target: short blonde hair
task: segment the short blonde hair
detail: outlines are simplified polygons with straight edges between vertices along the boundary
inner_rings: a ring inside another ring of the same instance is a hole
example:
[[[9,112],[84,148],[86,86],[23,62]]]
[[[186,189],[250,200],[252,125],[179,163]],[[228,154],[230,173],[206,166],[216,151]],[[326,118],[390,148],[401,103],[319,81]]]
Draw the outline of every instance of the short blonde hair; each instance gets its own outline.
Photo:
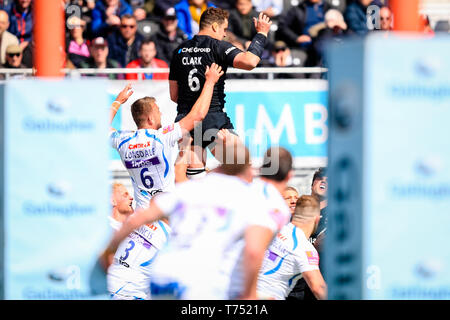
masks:
[[[294,213],[292,217],[292,221],[296,221],[302,223],[308,223],[315,219],[316,217],[320,215],[320,208],[318,200],[314,197],[309,195],[303,195],[297,200],[296,207]]]

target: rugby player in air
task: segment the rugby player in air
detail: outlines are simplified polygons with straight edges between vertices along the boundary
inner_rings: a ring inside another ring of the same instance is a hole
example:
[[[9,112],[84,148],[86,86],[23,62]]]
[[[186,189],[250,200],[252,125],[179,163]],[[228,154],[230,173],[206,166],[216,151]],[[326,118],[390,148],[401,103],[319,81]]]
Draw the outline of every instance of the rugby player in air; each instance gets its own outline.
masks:
[[[242,51],[223,39],[226,35],[229,13],[223,9],[211,7],[205,10],[200,19],[200,32],[191,39],[181,44],[174,52],[170,67],[169,82],[171,100],[177,103],[177,113],[176,122],[187,116],[203,88],[205,81],[205,71],[207,66],[214,62],[220,65],[225,73],[228,67],[232,67],[245,70],[251,70],[257,66],[260,61],[267,40],[267,36],[272,22],[265,14],[261,13],[258,19],[254,18],[254,23],[257,33],[246,51]],[[225,95],[224,91],[225,77],[221,77],[215,86],[209,112],[205,118],[191,133],[193,140],[190,150],[190,156],[187,161],[177,163],[176,174],[176,181],[180,182],[190,178],[197,178],[205,175],[206,155],[207,146],[214,156],[216,133],[221,129],[228,129],[231,133],[234,127],[224,110],[225,102]],[[218,159],[221,163],[223,159]]]

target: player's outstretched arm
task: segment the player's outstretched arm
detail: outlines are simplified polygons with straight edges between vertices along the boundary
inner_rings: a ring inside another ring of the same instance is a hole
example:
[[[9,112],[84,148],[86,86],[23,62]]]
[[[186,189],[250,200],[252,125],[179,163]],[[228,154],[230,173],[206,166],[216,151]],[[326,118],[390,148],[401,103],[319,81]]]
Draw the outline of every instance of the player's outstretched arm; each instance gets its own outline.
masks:
[[[124,89],[120,92],[113,103],[112,103],[110,111],[110,124],[112,123],[115,116],[121,105],[124,104],[133,93],[133,91],[131,87],[131,84],[127,84]]]
[[[240,299],[253,300],[257,299],[256,291],[257,285],[257,280],[264,256],[265,251],[273,238],[273,232],[269,228],[257,225],[253,225],[248,227],[245,234],[245,246],[243,251],[244,281],[244,290],[242,298]]]
[[[302,275],[305,280],[311,291],[318,300],[323,300],[327,299],[327,286],[320,271],[321,270],[315,270],[311,271],[307,271],[302,273]]]
[[[121,228],[116,232],[105,250],[102,254],[100,258],[101,263],[106,271],[111,262],[109,258],[117,249],[120,243],[135,229],[147,223],[151,223],[164,217],[164,213],[157,205],[154,201],[151,201],[150,208],[143,210],[139,210],[129,216],[123,223]]]
[[[202,121],[205,118],[210,106],[214,88],[219,79],[224,73],[221,67],[214,63],[209,67],[208,65],[206,68],[205,75],[206,79],[201,93],[191,110],[184,118],[179,121],[180,127],[185,130],[190,131],[194,128],[196,122]]]
[[[267,40],[267,36],[270,30],[272,22],[268,16],[261,12],[258,18],[259,19],[253,18],[256,29],[258,33],[254,37],[246,52],[242,52],[237,55],[236,56],[233,62],[233,67],[236,68],[246,70],[251,70],[255,68],[259,63]]]

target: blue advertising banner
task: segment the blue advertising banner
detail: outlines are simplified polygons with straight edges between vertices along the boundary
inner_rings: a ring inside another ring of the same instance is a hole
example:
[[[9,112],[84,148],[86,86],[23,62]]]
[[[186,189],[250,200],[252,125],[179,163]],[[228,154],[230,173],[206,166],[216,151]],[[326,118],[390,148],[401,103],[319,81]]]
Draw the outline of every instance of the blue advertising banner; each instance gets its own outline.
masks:
[[[258,160],[269,145],[280,145],[290,150],[296,160],[308,165],[318,166],[323,165],[327,157],[328,125],[328,86],[326,80],[295,79],[297,80],[227,80],[225,89],[226,95],[226,111],[235,127],[236,131],[249,147],[252,157]],[[176,104],[169,99],[168,85],[164,83],[142,81],[133,84],[134,93],[128,102],[121,107],[113,124],[113,128],[125,130],[134,130],[136,127],[131,117],[130,106],[132,102],[144,96],[155,96],[163,115],[163,125],[174,120],[176,115]],[[111,102],[125,85],[123,81],[109,81],[109,89]],[[121,160],[116,151],[112,151],[112,160]]]
[[[450,152],[448,146],[450,110],[450,61],[447,56],[450,51],[450,38],[446,36],[425,37],[418,34],[390,33],[386,35],[374,33],[362,39],[354,39],[330,47],[329,54],[330,107],[332,116],[329,144],[329,192],[328,221],[324,252],[325,274],[330,299],[422,300],[429,299],[437,300],[450,299],[450,253],[448,249],[450,217]]]
[[[4,259],[5,299],[45,300],[50,299],[97,299],[106,297],[106,282],[96,263],[98,257],[111,235],[108,219],[110,209],[109,198],[108,100],[106,82],[82,79],[84,81],[46,81],[42,80],[10,81],[4,87],[4,107],[5,139],[4,221],[5,239]]]
[[[450,38],[445,36],[426,39],[410,37],[392,36],[388,38],[371,37],[367,40],[366,61],[371,61],[368,65],[365,132],[366,159],[365,170],[367,177],[364,189],[364,203],[363,248],[364,266],[368,276],[364,292],[364,299],[450,299],[450,258],[448,229],[450,224],[450,152],[448,146],[450,110],[450,61],[448,57],[450,50]]]

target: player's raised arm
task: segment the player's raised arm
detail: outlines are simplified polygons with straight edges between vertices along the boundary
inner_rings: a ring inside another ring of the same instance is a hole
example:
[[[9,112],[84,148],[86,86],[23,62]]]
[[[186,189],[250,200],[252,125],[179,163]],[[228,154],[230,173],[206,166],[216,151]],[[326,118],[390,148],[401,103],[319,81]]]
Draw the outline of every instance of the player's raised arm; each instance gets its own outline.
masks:
[[[182,119],[179,122],[180,127],[185,130],[190,131],[194,128],[196,122],[202,121],[206,116],[208,112],[210,106],[215,84],[217,83],[219,79],[224,73],[221,67],[214,63],[209,67],[207,66],[205,73],[205,77],[206,79],[201,93],[199,97],[193,106],[190,112]]]
[[[302,275],[311,290],[311,291],[318,300],[323,300],[327,299],[327,286],[320,271],[321,270],[315,270],[311,271],[307,271],[302,273]]]
[[[124,104],[133,93],[133,91],[131,87],[131,84],[127,84],[123,90],[119,93],[115,100],[112,104],[110,110],[110,124],[112,123],[115,116],[121,105]]]
[[[257,225],[253,225],[248,227],[245,233],[245,246],[243,252],[244,280],[244,290],[241,299],[248,300],[255,300],[257,297],[256,292],[258,275],[264,256],[265,251],[269,245],[273,238],[273,232],[269,228]]]
[[[116,232],[105,250],[101,255],[100,260],[105,270],[109,267],[110,262],[109,257],[110,255],[115,253],[120,243],[135,229],[147,223],[151,223],[164,217],[164,213],[163,212],[152,199],[150,207],[144,210],[138,210],[134,213],[129,216],[123,223],[121,228]]]
[[[254,37],[246,52],[242,52],[237,55],[236,56],[233,62],[233,67],[246,70],[251,70],[256,67],[259,63],[265,46],[272,22],[269,17],[262,13],[260,13],[258,19],[253,18],[256,29],[258,33]]]

